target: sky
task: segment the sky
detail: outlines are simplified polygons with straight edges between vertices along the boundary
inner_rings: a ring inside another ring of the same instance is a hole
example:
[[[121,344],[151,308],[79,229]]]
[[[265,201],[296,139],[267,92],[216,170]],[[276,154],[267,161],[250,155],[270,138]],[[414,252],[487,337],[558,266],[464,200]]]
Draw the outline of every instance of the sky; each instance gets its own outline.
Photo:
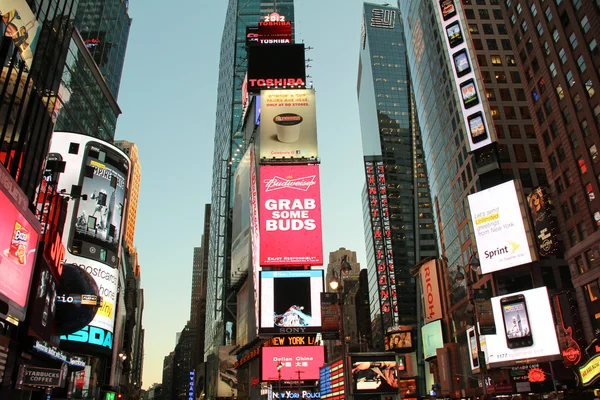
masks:
[[[162,381],[163,360],[175,347],[176,333],[182,330],[189,318],[190,306],[193,248],[201,245],[205,204],[210,202],[219,56],[223,24],[233,22],[235,17],[226,15],[227,1],[196,2],[171,0],[167,8],[162,0],[131,0],[129,14],[133,20],[118,101],[123,113],[118,120],[116,139],[134,141],[139,148],[142,176],[135,240],[141,268],[144,303],[143,325],[145,334],[143,389]],[[365,266],[365,251],[361,205],[361,192],[364,180],[356,88],[362,12],[362,0],[296,0],[296,41],[312,47],[306,54],[310,61],[308,71],[316,91],[318,140],[321,163],[321,182],[324,248],[325,255],[342,247],[356,251],[360,264]]]

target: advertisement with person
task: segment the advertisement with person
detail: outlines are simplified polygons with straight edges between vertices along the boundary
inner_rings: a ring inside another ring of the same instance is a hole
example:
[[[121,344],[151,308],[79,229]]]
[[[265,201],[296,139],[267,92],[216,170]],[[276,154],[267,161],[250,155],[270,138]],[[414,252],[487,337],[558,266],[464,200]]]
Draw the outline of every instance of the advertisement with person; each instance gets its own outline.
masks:
[[[262,159],[288,159],[305,158],[318,158],[317,132],[315,94],[314,90],[305,89],[293,90],[261,90],[260,157]]]
[[[545,188],[541,187],[536,187],[527,197],[527,201],[532,219],[538,251],[540,257],[546,257],[556,253],[558,249],[558,241],[555,232],[555,220],[547,196]]]
[[[319,165],[282,165],[280,166],[260,166],[260,265],[286,267],[323,265],[323,259]]]
[[[539,361],[544,358],[561,355],[556,333],[555,326],[546,286],[526,291],[509,294],[492,298],[492,304],[497,333],[497,335],[485,335],[488,364],[492,367],[524,359],[535,359]]]
[[[475,237],[479,253],[482,273],[490,273],[528,263],[537,259],[536,253],[533,249],[533,241],[531,237],[531,231],[528,220],[524,211],[524,201],[521,194],[520,186],[517,181],[512,180],[468,196],[468,200]]]
[[[251,260],[250,235],[250,224],[251,220],[250,213],[250,150],[248,150],[241,159],[235,172],[234,178],[232,224],[231,269],[230,280],[232,285],[235,285],[248,271]]]
[[[419,272],[423,297],[423,301],[425,314],[425,322],[428,323],[442,318],[442,305],[439,286],[437,268],[437,260],[431,260],[421,266]]]
[[[13,45],[18,48],[21,57],[30,70],[38,39],[38,34],[40,29],[40,25],[26,0],[0,0],[0,13],[2,16],[2,21],[0,25],[0,30],[4,32],[4,36],[12,37]],[[12,54],[12,49],[8,51]]]
[[[298,381],[300,376],[300,380],[318,380],[320,376],[320,368],[325,362],[323,346],[278,346],[276,347],[264,347],[261,354],[262,372],[262,380],[267,381],[290,380]]]
[[[352,382],[355,395],[370,394],[388,394],[397,393],[399,384],[398,377],[398,368],[394,353],[389,355],[375,356],[351,356],[351,366]]]
[[[217,392],[217,397],[224,398],[233,398],[237,397],[237,388],[238,382],[237,371],[234,367],[236,360],[236,356],[231,354],[230,354],[234,347],[235,346],[221,346],[219,349],[219,376]]]
[[[0,208],[2,215],[0,219],[0,277],[0,299],[9,304],[9,313],[14,317],[20,320],[24,319],[36,255],[36,249],[41,228],[40,224],[28,207],[28,199],[4,167],[0,164]]]
[[[260,331],[272,333],[306,333],[319,332],[321,325],[321,306],[320,297],[323,290],[323,270],[303,270],[301,271],[264,271],[260,272],[261,316]]]

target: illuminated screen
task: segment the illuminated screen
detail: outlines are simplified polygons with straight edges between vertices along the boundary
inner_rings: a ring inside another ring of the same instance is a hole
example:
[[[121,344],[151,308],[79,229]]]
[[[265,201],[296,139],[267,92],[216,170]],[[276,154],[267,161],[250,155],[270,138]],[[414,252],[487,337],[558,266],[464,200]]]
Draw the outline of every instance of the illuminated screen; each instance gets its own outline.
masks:
[[[263,347],[262,352],[262,381],[293,380],[298,380],[299,373],[302,380],[318,380],[320,376],[320,368],[324,363],[324,346],[294,346],[290,347],[280,346],[275,347]]]
[[[381,393],[398,393],[398,368],[394,353],[388,356],[351,356],[351,364],[352,380],[354,388],[356,394]]]

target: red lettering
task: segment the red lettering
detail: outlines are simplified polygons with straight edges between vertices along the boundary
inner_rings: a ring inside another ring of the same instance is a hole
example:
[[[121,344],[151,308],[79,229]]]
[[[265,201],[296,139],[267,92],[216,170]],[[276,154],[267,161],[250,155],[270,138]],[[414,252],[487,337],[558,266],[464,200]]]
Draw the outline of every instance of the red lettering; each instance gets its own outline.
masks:
[[[379,278],[379,285],[387,285],[387,277],[385,275],[381,275]]]

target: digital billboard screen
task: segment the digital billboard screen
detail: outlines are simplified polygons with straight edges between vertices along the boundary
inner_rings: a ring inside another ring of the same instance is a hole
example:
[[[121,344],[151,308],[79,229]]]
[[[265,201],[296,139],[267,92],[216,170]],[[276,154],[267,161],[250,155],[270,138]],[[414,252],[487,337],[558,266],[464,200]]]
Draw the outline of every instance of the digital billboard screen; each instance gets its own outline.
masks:
[[[535,251],[532,251],[532,242],[529,237],[531,233],[524,209],[524,201],[521,200],[516,181],[512,180],[488,189],[469,195],[468,199],[475,236],[479,251],[482,274],[489,273],[532,262],[536,257]]]
[[[283,346],[275,347],[264,347],[261,354],[262,372],[262,381],[294,380],[297,381],[299,376],[301,380],[318,380],[320,376],[320,368],[324,363],[324,346],[293,346],[289,347]]]
[[[394,354],[388,354],[390,355],[356,356],[351,355],[351,364],[352,382],[355,395],[372,394],[388,394],[398,393],[398,365]]]
[[[245,275],[248,272],[251,261],[250,237],[251,233],[250,222],[251,222],[250,209],[250,150],[248,150],[241,159],[235,172],[234,179],[233,204],[232,214],[231,253],[231,264],[230,281],[232,285],[237,284]]]
[[[560,355],[560,351],[552,312],[546,287],[542,287],[526,291],[509,294],[492,298],[492,303],[497,335],[485,335],[487,356],[489,365],[501,366],[500,363],[517,361],[525,359],[533,359],[551,356]]]
[[[436,356],[436,350],[439,348],[443,348],[444,344],[441,320],[438,320],[433,322],[426,324],[421,328],[423,345],[423,353],[425,360]]]
[[[322,265],[323,259],[321,210],[319,165],[283,165],[279,166],[260,166],[260,266],[305,266]]]
[[[303,44],[272,44],[268,45],[257,45],[248,47],[248,92],[253,93],[259,93],[261,89],[267,89],[281,87],[294,88],[304,88],[306,80],[305,51]]]
[[[260,276],[261,314],[260,331],[271,333],[306,333],[319,332],[321,325],[321,305],[320,296],[323,291],[323,270],[302,270],[300,271],[261,271]]]
[[[29,69],[31,69],[33,58],[37,44],[40,25],[26,0],[0,0],[0,10],[2,13],[2,25],[5,36],[12,37],[13,45],[18,48],[21,57]],[[12,54],[12,48],[8,51]]]

